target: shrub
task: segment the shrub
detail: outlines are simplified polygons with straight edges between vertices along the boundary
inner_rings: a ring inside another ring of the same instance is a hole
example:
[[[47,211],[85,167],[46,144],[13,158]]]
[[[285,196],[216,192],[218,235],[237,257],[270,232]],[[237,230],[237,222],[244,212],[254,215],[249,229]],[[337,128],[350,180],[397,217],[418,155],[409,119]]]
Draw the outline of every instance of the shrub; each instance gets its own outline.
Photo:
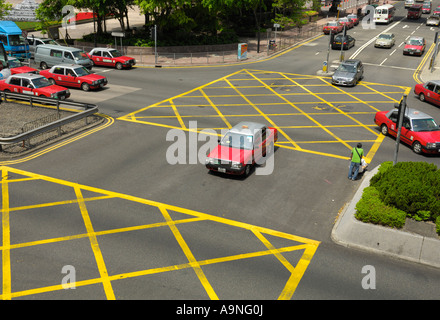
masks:
[[[374,187],[371,186],[364,189],[362,197],[356,205],[356,212],[355,217],[359,220],[364,222],[382,225],[392,227],[398,228],[402,228],[405,223],[406,213],[400,210],[387,205],[382,202],[379,195],[379,191]]]
[[[417,216],[420,211],[426,216],[426,212],[430,212],[430,218],[424,220],[434,220],[440,215],[440,176],[439,171],[435,165],[424,162],[401,162],[391,167],[387,164],[385,168],[381,171],[370,182],[370,186],[374,186],[378,190],[380,199],[385,204],[406,212],[410,216]]]
[[[440,217],[439,215],[436,219],[435,224],[436,222],[436,230],[437,234],[439,234],[440,236]]]

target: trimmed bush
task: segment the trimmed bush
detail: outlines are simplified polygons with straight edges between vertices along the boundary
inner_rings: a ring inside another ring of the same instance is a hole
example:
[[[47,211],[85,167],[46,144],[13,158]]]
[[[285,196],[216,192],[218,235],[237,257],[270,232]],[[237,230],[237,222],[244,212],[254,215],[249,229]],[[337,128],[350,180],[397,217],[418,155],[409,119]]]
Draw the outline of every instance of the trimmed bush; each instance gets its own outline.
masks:
[[[382,202],[379,195],[379,191],[374,187],[371,186],[364,189],[362,197],[356,206],[356,212],[355,217],[359,220],[368,223],[378,224],[381,225],[398,228],[402,228],[405,223],[406,214],[405,212],[387,205]]]

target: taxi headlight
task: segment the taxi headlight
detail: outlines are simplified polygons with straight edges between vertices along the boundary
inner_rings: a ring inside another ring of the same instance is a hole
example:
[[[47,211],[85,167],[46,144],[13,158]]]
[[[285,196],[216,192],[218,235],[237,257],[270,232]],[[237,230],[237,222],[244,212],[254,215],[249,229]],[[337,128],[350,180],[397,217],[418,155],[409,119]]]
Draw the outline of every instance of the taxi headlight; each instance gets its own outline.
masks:
[[[427,143],[426,147],[429,149],[435,149],[437,146],[437,144],[435,143]]]
[[[240,169],[242,168],[242,164],[240,162],[232,161],[231,168],[234,169]]]
[[[214,159],[210,157],[207,157],[205,161],[205,164],[212,164],[214,161]]]

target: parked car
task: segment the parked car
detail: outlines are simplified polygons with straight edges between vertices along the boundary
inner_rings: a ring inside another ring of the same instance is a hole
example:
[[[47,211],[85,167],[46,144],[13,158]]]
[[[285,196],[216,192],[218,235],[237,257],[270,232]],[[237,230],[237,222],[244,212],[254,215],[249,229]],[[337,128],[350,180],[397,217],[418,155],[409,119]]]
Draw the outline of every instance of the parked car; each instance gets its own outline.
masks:
[[[391,48],[395,43],[395,35],[392,33],[381,33],[377,38],[375,42],[375,47],[387,48]]]
[[[332,49],[341,49],[341,45],[343,48],[343,50],[347,50],[355,46],[355,40],[352,36],[348,35],[345,36],[345,37],[342,35],[336,35],[333,40],[332,44],[331,45]]]
[[[0,91],[10,92],[15,93],[19,93],[41,97],[45,97],[58,99],[63,100],[70,97],[70,91],[66,88],[57,85],[53,85],[43,76],[38,74],[30,73],[22,73],[18,74],[12,75],[5,80],[0,80]]]
[[[85,91],[101,88],[108,84],[107,78],[104,76],[92,73],[87,69],[80,65],[74,65],[63,64],[54,66],[50,69],[40,71],[40,75],[42,75],[48,79],[52,84],[57,84],[63,86],[69,87],[80,88]]]
[[[403,121],[401,130],[400,141],[410,146],[415,153],[419,154],[423,153],[438,154],[440,153],[440,128],[431,116],[415,109],[407,108],[403,117]],[[375,124],[379,126],[382,134],[396,137],[398,130],[397,125],[398,109],[394,109],[389,111],[383,111],[377,112],[374,118]]]
[[[416,36],[411,36],[408,41],[407,40],[404,48],[403,51],[404,56],[405,55],[417,55],[422,56],[425,50],[426,46],[426,41],[424,37]]]
[[[439,26],[440,24],[440,16],[438,15],[431,15],[431,16],[427,18],[426,25],[429,26]]]
[[[15,57],[8,56],[8,62],[10,70],[12,75],[20,73],[34,73],[38,74],[38,70],[29,66],[24,65],[22,61]]]
[[[416,84],[414,88],[414,93],[419,97],[420,101],[424,102],[424,101],[432,103],[438,106],[440,106],[440,80],[432,80],[422,84]]]
[[[252,166],[259,161],[263,157],[271,154],[274,150],[274,143],[277,141],[278,135],[277,129],[261,124],[253,122],[240,122],[229,130],[222,138],[219,143],[209,154],[206,159],[205,164],[209,170],[224,173],[238,175],[249,175]]]
[[[336,85],[347,86],[355,86],[359,80],[363,78],[364,68],[363,70],[363,65],[361,61],[356,59],[350,59],[342,62],[336,70],[332,76],[332,84]]]
[[[132,68],[136,63],[136,59],[121,54],[118,50],[110,48],[93,48],[87,55],[92,61],[94,65],[101,66],[114,67],[119,70],[125,68]]]
[[[327,22],[323,27],[323,33],[325,34],[329,34],[331,29],[332,34],[336,34],[342,32],[343,28],[343,27],[339,22],[335,21],[329,21],[331,22]]]

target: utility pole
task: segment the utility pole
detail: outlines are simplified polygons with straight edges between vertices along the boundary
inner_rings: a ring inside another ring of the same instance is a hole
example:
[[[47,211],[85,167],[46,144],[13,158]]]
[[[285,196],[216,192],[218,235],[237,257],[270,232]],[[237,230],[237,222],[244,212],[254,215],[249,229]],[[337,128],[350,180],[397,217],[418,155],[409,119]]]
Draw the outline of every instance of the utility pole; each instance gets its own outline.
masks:
[[[395,165],[397,162],[398,153],[400,142],[401,129],[403,122],[404,115],[406,110],[406,100],[407,96],[408,95],[404,94],[401,102],[398,106],[399,110],[398,115],[397,130],[398,128],[396,139],[396,145],[395,149],[393,165]]]

